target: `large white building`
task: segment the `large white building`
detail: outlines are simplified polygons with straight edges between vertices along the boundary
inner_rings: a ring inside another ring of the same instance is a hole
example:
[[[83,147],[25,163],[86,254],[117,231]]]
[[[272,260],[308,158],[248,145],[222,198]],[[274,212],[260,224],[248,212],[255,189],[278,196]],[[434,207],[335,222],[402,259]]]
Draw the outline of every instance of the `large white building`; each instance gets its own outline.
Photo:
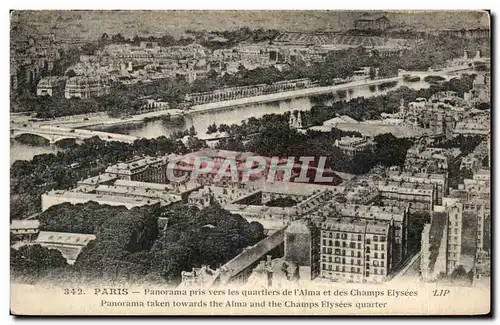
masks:
[[[37,96],[48,96],[52,97],[52,96],[64,93],[64,88],[67,77],[51,76],[49,77],[42,78],[39,82],[37,86]]]
[[[79,98],[86,99],[94,97],[99,97],[109,93],[111,81],[109,78],[103,77],[91,77],[77,76],[69,79],[66,84],[65,92],[65,96],[67,99],[74,98]]]
[[[350,156],[352,156],[358,153],[373,150],[375,143],[370,139],[365,137],[347,136],[335,141],[335,146],[339,148],[344,153]]]

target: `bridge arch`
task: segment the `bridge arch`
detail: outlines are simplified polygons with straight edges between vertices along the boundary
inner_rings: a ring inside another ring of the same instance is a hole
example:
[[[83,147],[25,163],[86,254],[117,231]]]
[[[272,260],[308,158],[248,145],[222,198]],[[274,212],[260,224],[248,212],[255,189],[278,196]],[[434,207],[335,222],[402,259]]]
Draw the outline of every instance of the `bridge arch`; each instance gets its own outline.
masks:
[[[15,133],[13,134],[13,138],[18,141],[23,143],[34,144],[50,144],[52,140],[50,136],[44,134],[40,134],[32,132],[18,132],[20,133]]]
[[[52,141],[52,143],[59,146],[63,146],[75,144],[81,144],[83,141],[76,137],[72,137],[68,136],[65,137],[61,136],[62,137],[54,138]]]

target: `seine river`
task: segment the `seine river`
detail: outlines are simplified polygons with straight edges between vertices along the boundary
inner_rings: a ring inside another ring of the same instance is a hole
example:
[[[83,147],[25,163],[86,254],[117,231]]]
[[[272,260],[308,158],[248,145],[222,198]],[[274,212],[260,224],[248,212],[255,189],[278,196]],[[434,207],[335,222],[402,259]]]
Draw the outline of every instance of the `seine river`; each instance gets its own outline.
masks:
[[[224,123],[229,125],[234,124],[240,124],[244,121],[252,117],[259,118],[266,114],[281,114],[292,111],[309,111],[315,104],[313,99],[309,97],[304,97],[280,101],[227,108],[216,110],[193,113],[185,116],[183,122],[168,122],[160,120],[135,125],[106,128],[107,131],[147,138],[155,138],[161,136],[168,136],[177,131],[188,129],[193,125],[199,137],[206,134],[208,126],[214,123],[218,125]],[[382,90],[377,86],[370,87],[365,85],[354,87],[346,91],[346,100],[358,97],[364,97],[366,98],[387,93],[388,91],[396,89],[404,85],[414,89],[418,89],[429,87],[428,83],[421,81],[410,83],[400,80],[394,87]],[[331,101],[326,103],[331,105]],[[338,97],[333,100],[339,100]]]
[[[10,145],[10,164],[12,165],[15,161],[20,160],[31,160],[35,155],[51,153],[56,153],[59,149],[54,146],[35,146],[21,143],[15,140],[11,140]]]
[[[259,118],[266,114],[282,114],[286,112],[297,110],[302,111],[310,110],[314,105],[314,99],[307,97],[287,100],[227,108],[217,110],[194,113],[186,115],[182,121],[174,119],[171,121],[157,120],[149,122],[126,126],[100,128],[99,130],[124,134],[147,138],[155,138],[161,136],[170,136],[173,132],[188,129],[193,125],[199,137],[205,135],[208,126],[214,123],[219,124],[224,123],[229,125],[234,124],[240,124],[245,120],[251,117]],[[394,87],[382,89],[378,86],[373,86],[363,85],[350,88],[346,91],[346,100],[358,97],[364,97],[366,98],[383,94],[403,86],[418,90],[419,89],[429,87],[428,83],[422,80],[417,82],[407,82],[400,79]],[[30,160],[36,155],[46,153],[53,153],[57,152],[58,148],[51,146],[33,146],[20,143],[16,141],[11,141],[11,149],[10,162],[11,164],[17,160]],[[339,100],[338,97],[332,100]]]

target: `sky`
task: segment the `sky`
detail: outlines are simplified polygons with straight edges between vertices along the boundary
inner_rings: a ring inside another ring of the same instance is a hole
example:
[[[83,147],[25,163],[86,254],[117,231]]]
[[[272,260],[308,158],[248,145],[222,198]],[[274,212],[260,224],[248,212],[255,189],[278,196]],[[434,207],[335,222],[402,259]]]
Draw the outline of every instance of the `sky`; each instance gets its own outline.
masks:
[[[352,28],[354,20],[366,13],[358,11],[280,11],[276,10],[260,11],[241,10],[237,11],[185,11],[181,10],[167,11],[66,11],[37,10],[39,11],[15,11],[11,13],[11,23],[16,21],[35,26],[40,32],[54,34],[60,38],[77,37],[90,40],[96,39],[105,33],[110,35],[120,33],[126,37],[170,34],[179,38],[187,29],[200,30],[232,30],[247,26],[251,28],[276,29],[283,31],[293,31],[340,30]],[[489,17],[487,12],[481,11],[415,11],[398,12],[385,12],[386,17],[390,19],[393,24],[405,24],[420,29],[452,29],[489,28]],[[378,11],[369,14],[378,14],[382,12]]]

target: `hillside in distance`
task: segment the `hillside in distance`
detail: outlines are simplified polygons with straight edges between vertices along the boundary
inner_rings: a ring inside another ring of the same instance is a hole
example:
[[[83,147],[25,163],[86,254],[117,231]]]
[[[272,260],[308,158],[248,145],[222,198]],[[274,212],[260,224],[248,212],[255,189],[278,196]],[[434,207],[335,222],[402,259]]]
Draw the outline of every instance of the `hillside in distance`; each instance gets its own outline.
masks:
[[[124,10],[102,11],[74,11],[41,10],[37,11],[12,11],[11,16],[11,22],[31,25],[43,34],[55,34],[57,38],[69,38],[76,37],[86,40],[95,40],[105,33],[110,35],[120,33],[125,37],[142,36],[161,36],[167,33],[179,38],[187,30],[204,30],[211,31],[234,30],[242,27],[270,29],[276,29],[282,31],[308,31],[323,30],[336,31],[345,30],[353,27],[355,19],[359,18],[366,14],[384,14],[396,25],[405,25],[419,29],[456,29],[489,28],[489,14],[484,11],[391,11],[383,13],[379,11],[280,11],[275,10],[261,11],[188,11],[184,10],[166,11],[128,11]]]

